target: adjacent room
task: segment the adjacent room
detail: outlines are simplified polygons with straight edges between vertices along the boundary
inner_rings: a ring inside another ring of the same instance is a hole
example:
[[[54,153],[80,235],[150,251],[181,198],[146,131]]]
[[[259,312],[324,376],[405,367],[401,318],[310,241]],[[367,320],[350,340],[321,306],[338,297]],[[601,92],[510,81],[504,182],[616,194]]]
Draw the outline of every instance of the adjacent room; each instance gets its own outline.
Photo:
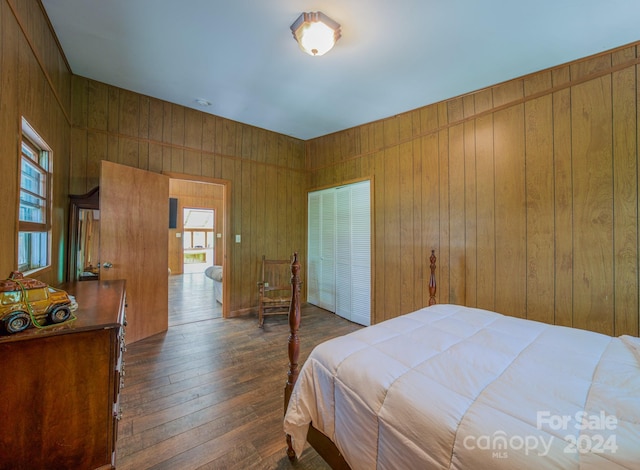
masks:
[[[640,4],[636,0],[505,2],[361,1],[190,2],[109,0],[0,0],[0,160],[3,164],[0,276],[0,352],[7,365],[1,393],[0,468],[157,469],[350,469],[447,468],[456,469],[640,469],[640,78]],[[329,41],[311,45],[306,34],[320,27]],[[264,271],[277,265],[286,269],[270,278]]]

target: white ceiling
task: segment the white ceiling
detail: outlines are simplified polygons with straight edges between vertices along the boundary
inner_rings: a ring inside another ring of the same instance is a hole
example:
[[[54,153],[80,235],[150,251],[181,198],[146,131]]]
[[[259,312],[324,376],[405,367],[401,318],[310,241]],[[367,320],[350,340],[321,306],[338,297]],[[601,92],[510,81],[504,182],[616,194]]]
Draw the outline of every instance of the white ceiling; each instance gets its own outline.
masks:
[[[401,113],[562,63],[639,40],[640,0],[216,0],[42,0],[73,73],[98,81],[216,115],[305,140]],[[312,57],[299,50],[288,27],[303,11],[321,11],[342,25],[342,37],[332,51],[321,57]],[[196,98],[212,102],[207,108],[196,104]]]

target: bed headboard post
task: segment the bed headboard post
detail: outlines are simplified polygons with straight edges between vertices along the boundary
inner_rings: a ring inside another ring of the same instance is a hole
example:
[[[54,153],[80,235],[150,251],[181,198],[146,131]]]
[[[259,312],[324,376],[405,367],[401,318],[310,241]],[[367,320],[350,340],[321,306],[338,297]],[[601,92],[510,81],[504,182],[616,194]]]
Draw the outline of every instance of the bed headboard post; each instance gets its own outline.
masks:
[[[288,348],[289,366],[288,377],[285,389],[285,411],[294,385],[298,377],[299,372],[298,367],[299,350],[300,346],[299,342],[298,331],[300,323],[300,300],[299,296],[300,290],[300,282],[299,273],[301,266],[298,257],[298,253],[294,251],[291,266],[291,299],[288,316],[289,328]]]
[[[300,323],[300,300],[299,296],[300,290],[300,281],[299,277],[300,265],[297,252],[294,252],[291,267],[291,299],[288,317],[290,331],[288,341],[288,347],[289,367],[288,376],[284,391],[284,412],[286,412],[291,395],[299,374],[298,363],[300,345],[299,342],[298,331]],[[290,435],[286,435],[287,449],[288,458],[293,461],[297,458],[293,448],[292,440]]]
[[[436,304],[436,297],[435,299],[436,291],[436,280],[435,276],[436,262],[435,250],[432,249],[430,259],[430,268],[429,293],[429,300],[428,305],[430,306]]]

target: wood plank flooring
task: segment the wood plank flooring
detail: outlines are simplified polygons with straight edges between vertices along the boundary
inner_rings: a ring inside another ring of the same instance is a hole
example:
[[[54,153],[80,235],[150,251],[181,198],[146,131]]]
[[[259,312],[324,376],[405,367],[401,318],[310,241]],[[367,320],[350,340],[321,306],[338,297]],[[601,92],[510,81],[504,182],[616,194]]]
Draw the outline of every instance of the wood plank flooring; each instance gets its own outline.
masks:
[[[125,385],[121,393],[122,418],[118,428],[117,465],[118,470],[166,469],[177,470],[200,469],[285,469],[294,468],[287,458],[282,424],[283,408],[283,392],[288,365],[287,349],[288,327],[286,315],[267,317],[264,329],[258,328],[256,315],[252,314],[229,319],[214,318],[215,300],[205,303],[207,284],[202,284],[203,293],[193,289],[182,290],[177,279],[170,286],[170,311],[180,318],[173,323],[167,332],[128,345],[125,355]],[[301,335],[301,364],[316,343],[353,331],[362,327],[308,304],[302,308]],[[295,469],[328,469],[326,465],[313,449],[307,446],[295,465]],[[191,297],[198,298],[199,309],[191,309]],[[185,313],[190,310],[194,311],[192,319]]]
[[[213,291],[213,281],[205,276],[204,273],[188,273],[190,274],[173,275],[169,276],[169,327],[182,324],[222,317],[222,304],[215,302]]]

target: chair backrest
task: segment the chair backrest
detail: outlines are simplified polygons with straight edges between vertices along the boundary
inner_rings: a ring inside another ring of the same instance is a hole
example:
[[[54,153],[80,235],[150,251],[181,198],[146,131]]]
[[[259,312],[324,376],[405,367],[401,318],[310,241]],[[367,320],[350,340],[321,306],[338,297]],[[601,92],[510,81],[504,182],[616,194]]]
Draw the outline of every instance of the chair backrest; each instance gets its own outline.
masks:
[[[261,280],[265,285],[265,290],[275,290],[290,289],[291,281],[291,260],[287,259],[283,260],[279,260],[267,259],[265,255],[262,256]]]

